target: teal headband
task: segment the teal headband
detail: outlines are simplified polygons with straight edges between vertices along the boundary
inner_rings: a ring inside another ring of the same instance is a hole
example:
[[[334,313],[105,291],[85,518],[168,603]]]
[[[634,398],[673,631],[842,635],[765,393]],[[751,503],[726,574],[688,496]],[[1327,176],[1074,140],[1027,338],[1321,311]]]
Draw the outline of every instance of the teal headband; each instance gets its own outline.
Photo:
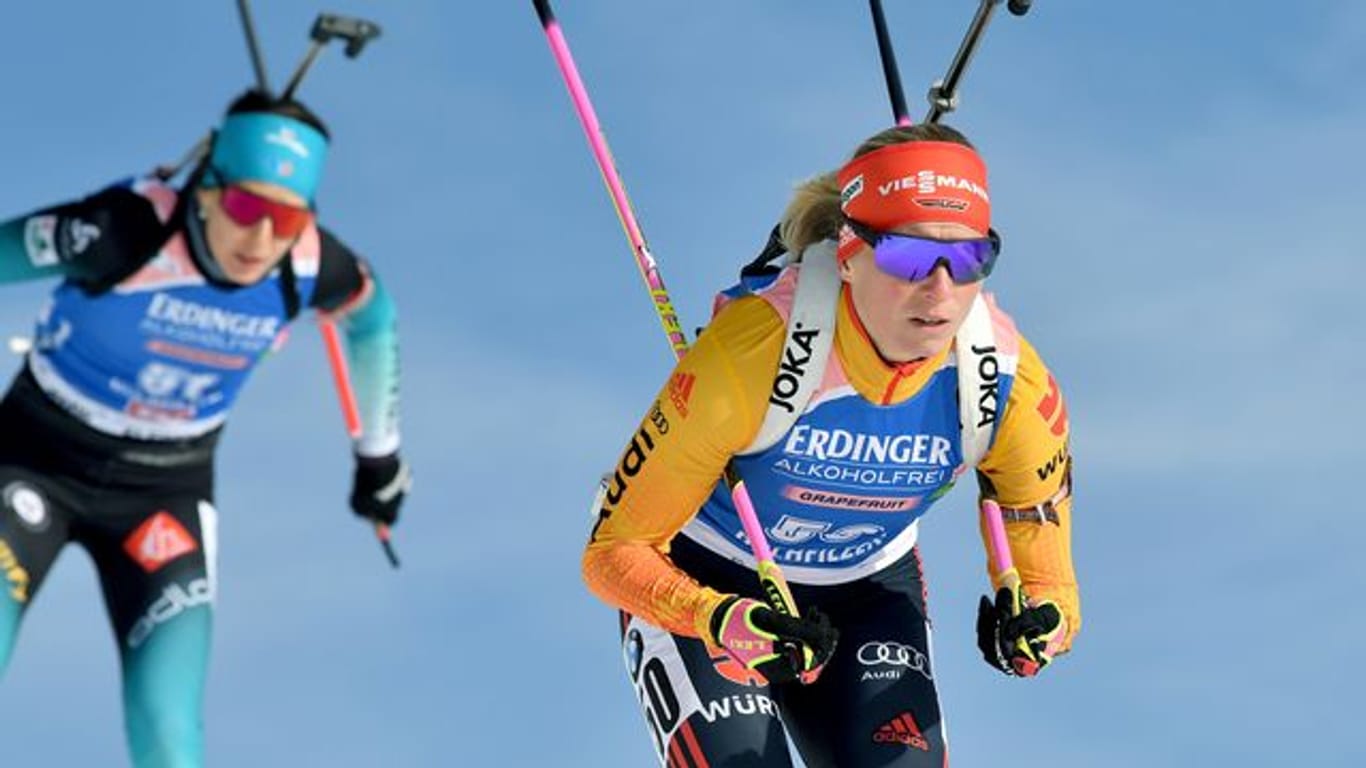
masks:
[[[229,115],[218,130],[214,143],[210,163],[212,168],[225,182],[256,181],[278,184],[300,195],[312,205],[327,151],[327,140],[321,132],[302,121],[272,113],[252,112]]]

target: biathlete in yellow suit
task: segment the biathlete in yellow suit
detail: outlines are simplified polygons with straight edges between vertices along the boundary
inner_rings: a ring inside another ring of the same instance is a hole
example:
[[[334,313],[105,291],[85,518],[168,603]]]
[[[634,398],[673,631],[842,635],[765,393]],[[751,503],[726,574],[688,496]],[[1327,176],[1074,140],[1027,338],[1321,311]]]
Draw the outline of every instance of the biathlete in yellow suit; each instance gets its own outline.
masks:
[[[1070,549],[1071,481],[1067,410],[1057,385],[1037,353],[981,288],[1000,251],[991,221],[985,164],[962,134],[943,125],[890,128],[863,143],[843,168],[800,186],[781,221],[781,239],[795,261],[775,277],[734,290],[689,352],[678,362],[610,477],[581,568],[593,593],[623,611],[622,641],[628,668],[662,763],[672,766],[791,766],[786,734],[809,766],[945,766],[946,732],[935,685],[928,614],[917,544],[920,517],[968,470],[976,469],[982,496],[999,502],[1022,587],[1012,593],[988,560],[997,599],[979,605],[978,642],[987,661],[1008,674],[1033,674],[1070,647],[1082,622]],[[783,616],[765,605],[748,545],[722,475],[729,462],[745,482],[774,555],[790,583],[801,618]],[[830,273],[833,330],[804,324],[794,308],[804,274]],[[960,363],[978,372],[968,411],[959,410]],[[977,457],[966,449],[972,427],[985,437]],[[816,384],[805,403],[793,396],[804,377]],[[779,652],[797,641],[813,652],[805,655]],[[784,432],[762,438],[776,416]],[[966,337],[973,316],[987,330]],[[821,370],[816,352],[823,342],[829,354]],[[979,423],[960,423],[967,412]]]

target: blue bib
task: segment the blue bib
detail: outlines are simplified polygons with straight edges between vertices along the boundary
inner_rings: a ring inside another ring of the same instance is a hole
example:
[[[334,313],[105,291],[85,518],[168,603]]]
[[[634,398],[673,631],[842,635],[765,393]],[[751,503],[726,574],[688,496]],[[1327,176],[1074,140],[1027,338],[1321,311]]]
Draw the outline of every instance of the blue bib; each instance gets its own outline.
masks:
[[[182,235],[176,234],[143,267],[109,291],[93,295],[69,280],[58,286],[39,318],[28,366],[46,393],[91,427],[105,433],[142,439],[180,439],[200,436],[220,426],[252,369],[282,337],[290,318],[279,269],[252,286],[223,287],[207,282],[193,263]],[[297,269],[293,288],[304,304],[311,295],[316,276],[316,261],[309,268]],[[167,188],[157,186],[142,190],[167,217],[175,205],[165,199]]]

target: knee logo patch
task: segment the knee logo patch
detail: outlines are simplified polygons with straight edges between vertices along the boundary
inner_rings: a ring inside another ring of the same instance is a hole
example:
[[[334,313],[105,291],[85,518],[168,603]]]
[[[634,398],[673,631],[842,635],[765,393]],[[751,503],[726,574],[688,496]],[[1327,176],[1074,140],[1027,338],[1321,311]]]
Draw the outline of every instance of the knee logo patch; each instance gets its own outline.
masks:
[[[50,517],[46,500],[40,491],[30,484],[20,481],[16,481],[6,485],[1,492],[6,509],[12,510],[16,517],[25,527],[34,532],[43,532],[50,524]]]
[[[154,514],[137,527],[124,541],[124,551],[148,573],[154,572],[172,560],[197,550],[198,546],[194,538],[184,526],[167,512],[163,510]]]

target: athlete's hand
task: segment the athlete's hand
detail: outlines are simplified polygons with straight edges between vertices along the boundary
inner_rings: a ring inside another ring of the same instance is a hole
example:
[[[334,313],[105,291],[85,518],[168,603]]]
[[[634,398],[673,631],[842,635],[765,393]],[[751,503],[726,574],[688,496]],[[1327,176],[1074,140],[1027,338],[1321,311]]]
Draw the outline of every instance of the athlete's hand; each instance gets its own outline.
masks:
[[[759,673],[769,683],[784,683],[799,679],[804,683],[813,683],[833,654],[839,634],[828,618],[815,608],[807,608],[799,619],[778,613],[762,602],[732,595],[719,605],[712,614],[710,624],[713,641],[740,664]]]
[[[406,463],[395,453],[385,457],[365,457],[357,456],[350,502],[351,509],[358,515],[376,522],[393,525],[397,520],[401,503],[412,484],[411,471]]]
[[[995,602],[984,596],[980,599],[977,624],[978,645],[987,663],[1008,675],[1032,676],[1048,664],[1060,650],[1067,633],[1066,622],[1057,604],[1050,600],[1035,601],[1028,598],[1015,578],[1014,587],[1006,586],[997,591]]]

